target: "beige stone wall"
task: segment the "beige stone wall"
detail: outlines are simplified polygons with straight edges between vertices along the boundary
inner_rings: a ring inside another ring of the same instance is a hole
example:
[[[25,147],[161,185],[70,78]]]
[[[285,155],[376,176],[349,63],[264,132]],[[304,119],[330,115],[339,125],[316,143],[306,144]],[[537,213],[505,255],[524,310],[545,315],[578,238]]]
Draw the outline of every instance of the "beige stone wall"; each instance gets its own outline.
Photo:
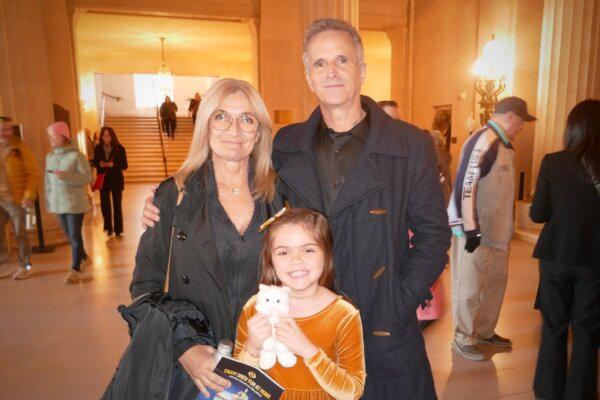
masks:
[[[50,82],[52,87],[53,102],[68,110],[71,118],[71,128],[76,129],[81,128],[78,107],[76,72],[76,66],[73,48],[71,22],[65,0],[44,0],[42,10],[43,14],[45,39],[47,50]]]
[[[414,75],[413,84],[412,123],[422,128],[430,129],[435,115],[434,106],[452,105],[452,136],[457,137],[457,143],[450,145],[453,158],[453,167],[456,165],[461,146],[468,136],[464,123],[474,107],[473,79],[471,68],[476,58],[477,50],[479,10],[477,0],[435,0],[437,1],[416,2],[415,8],[414,43]],[[465,99],[460,98],[461,93],[465,94]]]
[[[516,17],[515,32],[515,60],[513,93],[527,101],[530,113],[536,115],[536,106],[538,87],[539,66],[542,22],[543,12],[543,0],[527,0],[517,2],[515,10]],[[521,171],[525,172],[523,190],[524,198],[528,198],[532,182],[535,178],[532,168],[536,123],[526,123],[524,130],[513,142],[516,150],[515,167],[517,172]]]
[[[385,61],[373,60],[367,70],[367,81],[363,89],[364,94],[377,96],[382,96],[388,91],[387,82],[389,78],[389,99],[395,100],[398,104],[401,118],[410,119],[410,63],[408,19],[410,9],[408,0],[396,0],[392,1],[382,0],[361,0],[359,6],[359,26],[362,32],[368,31],[385,32],[387,39],[385,46],[389,46],[389,54],[385,55]],[[382,81],[384,87],[376,88],[376,81]],[[383,100],[383,98],[377,98],[377,100]]]
[[[259,43],[260,65],[260,90],[274,120],[274,133],[281,127],[288,123],[302,120],[310,112],[311,98],[306,86],[302,61],[302,33],[303,29],[301,1],[295,0],[261,0]],[[276,110],[291,113],[282,119],[274,118]],[[309,96],[308,106],[305,110],[305,96]]]
[[[510,67],[506,74],[507,82],[506,89],[499,97],[504,97],[512,95],[523,98],[528,104],[530,113],[535,114],[535,107],[537,96],[538,76],[543,10],[543,0],[482,0],[480,7],[479,32],[479,52],[494,33],[497,39],[504,41],[510,51],[506,64]],[[533,156],[534,133],[536,123],[527,123],[522,131],[513,142],[515,149],[515,167],[517,183],[521,173],[524,173],[524,195],[527,197],[532,178],[532,171],[531,167]],[[518,197],[518,185],[514,194]]]
[[[524,98],[528,102],[531,113],[535,113],[543,0],[483,0],[477,1],[438,0],[427,2],[417,2],[415,11],[413,105],[413,123],[424,128],[430,128],[435,113],[434,106],[452,105],[452,134],[458,141],[451,145],[454,173],[461,147],[469,134],[465,127],[465,120],[471,113],[478,122],[480,111],[474,91],[474,77],[470,71],[486,42],[494,35],[505,44],[509,51],[502,61],[507,65],[505,90],[499,97],[514,95]],[[520,171],[525,173],[525,188],[529,187],[532,173],[531,168],[535,124],[527,124],[524,131],[514,141],[516,152],[515,163],[518,180]]]
[[[390,41],[386,32],[380,31],[360,30],[360,33],[365,51],[365,61],[367,65],[367,72],[365,81],[362,87],[361,93],[372,98],[376,101],[387,100],[391,99],[391,63],[392,49]]]
[[[537,112],[539,121],[536,126],[534,155],[532,164],[533,175],[536,179],[540,163],[545,154],[563,149],[563,139],[567,116],[571,109],[580,101],[590,98],[600,99],[600,2],[596,0],[546,0],[544,4],[543,33],[541,49]],[[535,178],[530,186],[533,191],[535,187]]]
[[[172,16],[176,15],[182,17],[237,20],[241,18],[251,18],[258,15],[259,3],[257,0],[196,0],[192,1],[188,0],[110,0],[69,0],[70,6],[82,10],[91,10],[100,12],[104,11],[114,13],[167,16]]]
[[[47,126],[54,121],[52,103],[57,99],[66,99],[68,103],[68,96],[56,95],[54,89],[50,77],[56,72],[48,54],[48,45],[46,37],[44,6],[42,0],[3,0],[0,4],[0,115],[7,115],[23,126],[24,142],[33,152],[39,164],[41,177],[43,177],[44,160],[49,147],[45,131]],[[46,241],[51,243],[62,239],[57,222],[50,214],[46,213],[42,190],[40,191],[43,221],[46,234]]]

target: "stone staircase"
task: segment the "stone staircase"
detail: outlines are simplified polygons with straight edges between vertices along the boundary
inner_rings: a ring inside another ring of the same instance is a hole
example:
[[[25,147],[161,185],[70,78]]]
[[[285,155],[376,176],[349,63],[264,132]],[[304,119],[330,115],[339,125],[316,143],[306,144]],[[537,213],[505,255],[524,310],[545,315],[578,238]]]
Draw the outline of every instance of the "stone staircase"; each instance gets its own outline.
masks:
[[[188,153],[193,133],[193,122],[191,117],[178,117],[177,122],[177,128],[175,134],[175,139],[168,138],[165,134],[164,138],[165,152],[166,154],[168,175],[170,176],[179,169],[183,162],[186,158]]]
[[[163,152],[160,140],[158,121],[156,117],[112,116],[106,116],[105,125],[112,127],[115,131],[120,141],[126,149],[128,161],[128,168],[124,173],[125,183],[158,183],[165,179],[165,174],[163,158]]]

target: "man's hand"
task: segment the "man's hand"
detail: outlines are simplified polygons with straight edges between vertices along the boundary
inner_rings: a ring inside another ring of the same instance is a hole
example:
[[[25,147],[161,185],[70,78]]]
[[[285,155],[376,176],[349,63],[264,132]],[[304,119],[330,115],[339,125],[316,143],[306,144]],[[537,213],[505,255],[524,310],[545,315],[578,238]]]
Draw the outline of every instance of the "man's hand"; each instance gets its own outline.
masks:
[[[220,392],[228,388],[232,383],[213,372],[215,365],[213,355],[215,351],[211,346],[205,345],[195,345],[189,349],[179,358],[179,362],[205,397],[210,397],[207,388]]]
[[[271,325],[266,315],[258,313],[247,321],[248,339],[246,345],[246,349],[252,356],[257,356],[262,348],[264,342],[271,334]]]
[[[107,163],[105,163],[105,166],[111,168],[114,166],[114,163],[111,161]]]
[[[276,339],[287,346],[289,350],[305,359],[309,359],[315,355],[318,351],[318,348],[310,341],[299,327],[293,318],[283,318],[275,325],[276,329]]]
[[[466,243],[464,249],[469,253],[473,253],[480,244],[481,242],[481,236],[475,236],[473,237],[467,238]]]
[[[158,207],[154,206],[153,202],[155,193],[158,185],[150,185],[150,190],[153,194],[145,199],[143,213],[141,219],[142,228],[145,230],[149,227],[154,227],[156,222],[160,220]]]

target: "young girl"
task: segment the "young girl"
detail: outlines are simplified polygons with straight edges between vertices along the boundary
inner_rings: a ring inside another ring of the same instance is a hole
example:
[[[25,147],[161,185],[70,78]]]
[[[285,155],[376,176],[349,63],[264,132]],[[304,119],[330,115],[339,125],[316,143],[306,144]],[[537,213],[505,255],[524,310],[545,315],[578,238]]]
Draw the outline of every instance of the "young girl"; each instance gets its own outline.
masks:
[[[266,372],[286,390],[282,398],[288,400],[359,399],[363,392],[365,377],[365,365],[361,322],[358,310],[333,291],[333,274],[332,235],[326,218],[317,212],[300,208],[288,210],[271,223],[263,239],[262,256],[262,284],[284,286],[291,288],[289,318],[281,319],[275,326],[276,338],[301,358],[291,369],[283,367],[278,363]],[[259,355],[263,342],[271,333],[271,326],[266,316],[255,312],[256,295],[245,304],[238,324],[235,349],[235,358],[258,367]]]

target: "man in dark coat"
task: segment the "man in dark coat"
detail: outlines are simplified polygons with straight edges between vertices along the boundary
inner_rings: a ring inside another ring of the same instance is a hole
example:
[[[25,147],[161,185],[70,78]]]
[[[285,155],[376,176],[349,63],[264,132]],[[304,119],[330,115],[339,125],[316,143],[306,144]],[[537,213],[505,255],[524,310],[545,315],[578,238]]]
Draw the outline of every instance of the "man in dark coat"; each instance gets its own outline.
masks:
[[[176,113],[178,109],[177,105],[171,100],[169,96],[166,96],[165,99],[160,108],[160,114],[163,126],[163,131],[170,137],[174,139],[175,131],[177,123],[177,118]]]
[[[304,35],[304,62],[308,84],[319,100],[319,106],[305,122],[284,127],[275,137],[273,162],[280,178],[281,189],[293,207],[305,207],[318,210],[328,216],[334,236],[334,263],[336,288],[345,294],[360,310],[363,323],[367,377],[363,399],[389,400],[394,399],[428,400],[436,398],[432,375],[416,316],[416,309],[432,297],[429,288],[439,277],[447,261],[447,251],[450,245],[450,233],[443,195],[438,176],[436,157],[432,142],[426,133],[411,125],[388,117],[373,100],[359,94],[366,70],[361,39],[354,28],[340,20],[326,19],[313,22]],[[157,220],[156,209],[146,200],[143,223],[150,226]],[[408,229],[414,233],[412,240],[413,248],[409,247]]]
[[[432,399],[436,397],[430,368],[415,312],[417,307],[432,298],[429,289],[441,273],[446,263],[450,237],[442,190],[439,183],[435,152],[429,137],[416,127],[387,116],[373,100],[359,94],[366,72],[361,40],[356,30],[342,20],[326,19],[313,22],[304,34],[304,60],[307,83],[319,100],[319,106],[305,122],[284,127],[275,138],[273,161],[282,183],[282,189],[291,205],[319,210],[328,216],[334,235],[334,260],[336,286],[360,308],[363,325],[367,371],[364,399]],[[414,232],[413,249],[409,248],[408,229]]]

